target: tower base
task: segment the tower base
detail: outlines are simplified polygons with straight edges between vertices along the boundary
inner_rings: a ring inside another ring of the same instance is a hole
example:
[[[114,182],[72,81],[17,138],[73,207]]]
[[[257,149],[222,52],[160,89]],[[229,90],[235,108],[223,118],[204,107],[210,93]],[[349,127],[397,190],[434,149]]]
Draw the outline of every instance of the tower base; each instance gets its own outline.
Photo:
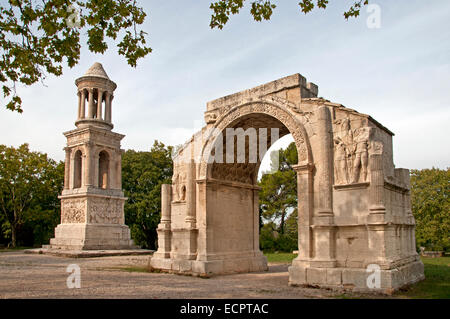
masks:
[[[50,240],[50,249],[73,250],[111,250],[134,249],[139,249],[130,238],[130,231],[127,225],[90,224],[59,224],[55,230],[55,237]]]

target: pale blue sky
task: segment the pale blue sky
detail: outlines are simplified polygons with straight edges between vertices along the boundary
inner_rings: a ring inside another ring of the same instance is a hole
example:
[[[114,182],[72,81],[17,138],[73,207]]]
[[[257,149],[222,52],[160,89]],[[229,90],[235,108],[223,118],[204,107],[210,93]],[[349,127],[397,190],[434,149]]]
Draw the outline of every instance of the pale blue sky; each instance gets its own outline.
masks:
[[[0,108],[0,143],[17,146],[25,142],[30,143],[32,149],[42,151],[61,161],[64,157],[65,139],[61,132],[73,129],[77,110],[77,98],[74,80],[81,75],[96,61],[101,62],[112,80],[118,84],[113,105],[113,119],[115,131],[126,135],[122,145],[124,149],[148,150],[156,139],[171,145],[183,143],[202,123],[207,101],[296,73],[300,73],[319,86],[319,96],[370,115],[394,132],[394,160],[397,167],[413,168],[450,167],[450,151],[448,138],[450,131],[450,0],[386,0],[370,1],[381,6],[381,29],[369,29],[366,24],[367,14],[364,9],[359,18],[346,21],[341,14],[352,1],[330,1],[329,10],[316,10],[306,16],[299,12],[298,1],[279,1],[271,22],[256,23],[250,18],[247,7],[241,15],[232,17],[224,30],[211,30],[209,26],[210,16],[209,1],[187,0],[182,1],[167,0],[163,1],[139,1],[149,15],[143,29],[149,33],[148,40],[154,51],[134,69],[128,66],[124,58],[118,56],[113,46],[105,55],[95,55],[84,50],[79,65],[71,69],[65,68],[63,77],[47,77],[45,88],[40,84],[19,90],[24,102],[24,113],[20,115]]]

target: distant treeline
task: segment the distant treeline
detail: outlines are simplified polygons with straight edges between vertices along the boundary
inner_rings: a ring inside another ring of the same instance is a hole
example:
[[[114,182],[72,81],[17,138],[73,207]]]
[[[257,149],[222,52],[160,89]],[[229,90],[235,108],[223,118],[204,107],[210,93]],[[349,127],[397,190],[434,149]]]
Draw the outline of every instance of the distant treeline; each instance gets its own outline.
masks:
[[[64,174],[64,163],[52,160],[46,154],[31,151],[26,143],[17,148],[0,145],[0,246],[24,246],[28,247],[46,245],[54,234],[54,229],[60,221],[60,201],[58,197],[63,188]],[[173,147],[155,141],[150,151],[140,151],[128,150],[122,156],[122,183],[125,195],[128,199],[125,205],[125,222],[130,228],[134,242],[144,248],[155,249],[157,244],[157,235],[156,230],[160,217],[160,199],[161,183],[171,183],[173,164],[172,159]],[[279,163],[278,170],[272,174],[264,174],[259,182],[260,190],[260,248],[267,251],[289,251],[297,250],[297,191],[296,175],[291,166],[296,165],[297,153],[295,144],[291,143],[286,149],[281,149],[278,153],[279,159],[271,164]],[[411,170],[411,188],[412,208],[416,221],[416,235],[417,247],[425,247],[431,250],[450,250],[450,170],[433,169]]]

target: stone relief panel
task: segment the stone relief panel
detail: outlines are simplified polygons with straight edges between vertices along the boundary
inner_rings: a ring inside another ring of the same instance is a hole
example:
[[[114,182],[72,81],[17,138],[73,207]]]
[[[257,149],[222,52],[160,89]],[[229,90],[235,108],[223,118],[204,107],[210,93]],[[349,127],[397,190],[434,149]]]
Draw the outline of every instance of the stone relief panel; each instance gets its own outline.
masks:
[[[186,185],[187,177],[185,172],[176,172],[181,170],[179,168],[174,174],[172,180],[172,187],[173,193],[172,195],[173,201],[178,202],[185,201],[186,199]]]
[[[334,165],[335,185],[343,185],[368,182],[369,151],[371,134],[373,129],[369,127],[364,127],[352,128],[352,126],[349,118],[342,118],[334,122]]]
[[[101,198],[97,198],[89,200],[89,223],[108,224],[123,224],[124,222],[123,201],[115,199]]]
[[[75,223],[85,223],[85,211],[86,199],[64,199],[61,203],[62,209],[61,222],[62,224]]]

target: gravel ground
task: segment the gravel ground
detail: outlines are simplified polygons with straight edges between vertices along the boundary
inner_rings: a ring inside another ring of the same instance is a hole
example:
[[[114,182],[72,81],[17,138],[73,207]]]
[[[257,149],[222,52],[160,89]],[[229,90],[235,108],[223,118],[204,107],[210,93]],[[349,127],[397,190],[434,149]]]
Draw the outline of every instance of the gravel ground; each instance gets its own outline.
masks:
[[[125,256],[90,258],[65,258],[46,255],[31,255],[20,252],[0,252],[0,298],[151,298],[155,299],[176,298],[321,298],[332,298],[338,295],[328,290],[308,288],[288,287],[288,264],[269,264],[269,271],[265,272],[218,276],[206,279],[196,277],[159,273],[138,272],[122,269],[128,267],[143,268],[148,264],[149,256]],[[81,270],[81,289],[69,289],[66,282],[69,274],[66,270],[69,264],[78,264]]]

